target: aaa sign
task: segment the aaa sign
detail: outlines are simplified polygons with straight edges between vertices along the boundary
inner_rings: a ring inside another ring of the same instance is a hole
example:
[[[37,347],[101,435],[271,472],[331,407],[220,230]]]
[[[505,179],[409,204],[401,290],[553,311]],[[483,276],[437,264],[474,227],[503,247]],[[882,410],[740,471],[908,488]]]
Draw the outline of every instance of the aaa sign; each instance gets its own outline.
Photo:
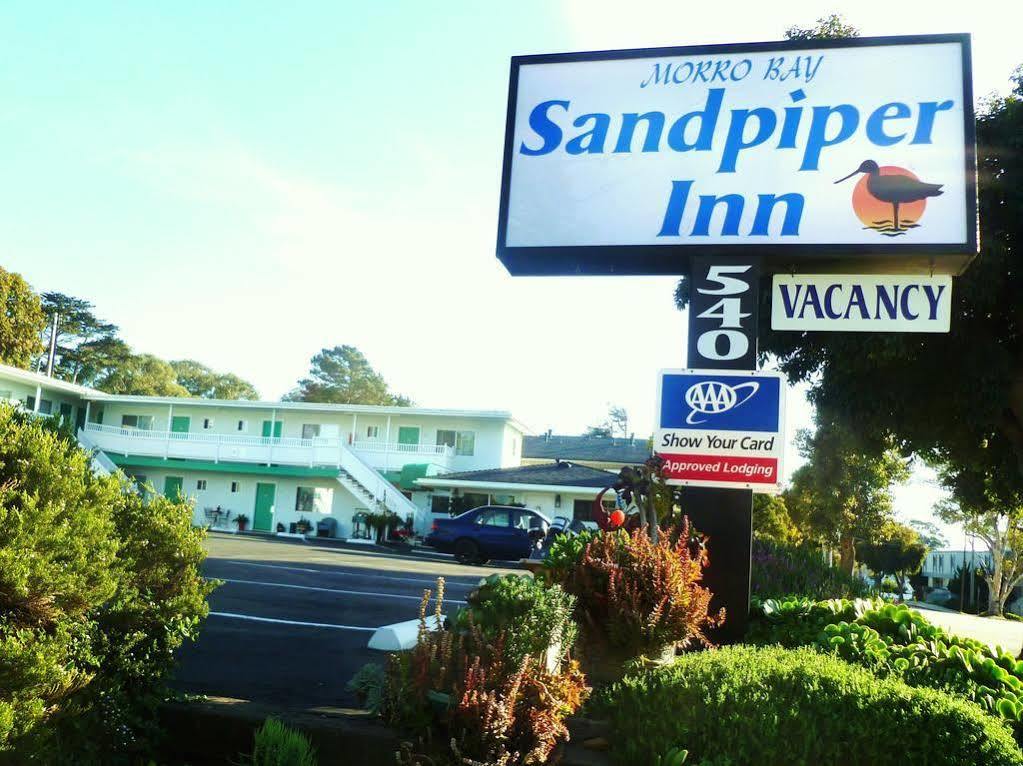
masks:
[[[738,488],[753,488],[763,492],[780,492],[784,446],[784,382],[778,373],[684,370],[669,370],[661,372],[659,398],[659,427],[655,436],[654,453],[664,458],[665,477],[669,484]]]

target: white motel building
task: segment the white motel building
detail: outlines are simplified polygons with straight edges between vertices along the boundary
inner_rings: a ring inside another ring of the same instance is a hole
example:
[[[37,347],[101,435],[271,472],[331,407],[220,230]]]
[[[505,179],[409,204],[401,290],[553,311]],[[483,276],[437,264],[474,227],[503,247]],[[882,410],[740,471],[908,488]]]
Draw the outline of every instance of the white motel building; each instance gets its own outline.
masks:
[[[353,534],[353,519],[358,513],[392,511],[402,519],[413,518],[416,532],[427,532],[434,514],[447,514],[451,496],[462,496],[471,505],[518,503],[543,512],[547,517],[583,515],[601,489],[615,482],[613,472],[571,461],[571,454],[541,462],[523,459],[524,426],[507,412],[403,407],[113,395],[0,364],[0,399],[42,416],[55,416],[72,426],[80,444],[94,453],[93,465],[98,471],[123,472],[141,487],[173,497],[184,496],[194,501],[194,524],[231,529],[238,514],[246,515],[252,532],[287,532],[302,518],[315,528],[320,520],[334,519],[332,535],[343,539]]]

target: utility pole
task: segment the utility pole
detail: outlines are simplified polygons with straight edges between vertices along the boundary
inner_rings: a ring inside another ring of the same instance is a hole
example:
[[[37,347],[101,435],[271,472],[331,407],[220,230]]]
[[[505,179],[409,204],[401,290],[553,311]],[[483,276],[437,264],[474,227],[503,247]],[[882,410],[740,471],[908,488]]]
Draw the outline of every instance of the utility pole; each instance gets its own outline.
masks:
[[[56,346],[56,342],[59,314],[55,312],[53,318],[51,329],[49,349],[47,368],[47,376],[53,378],[53,373]]]

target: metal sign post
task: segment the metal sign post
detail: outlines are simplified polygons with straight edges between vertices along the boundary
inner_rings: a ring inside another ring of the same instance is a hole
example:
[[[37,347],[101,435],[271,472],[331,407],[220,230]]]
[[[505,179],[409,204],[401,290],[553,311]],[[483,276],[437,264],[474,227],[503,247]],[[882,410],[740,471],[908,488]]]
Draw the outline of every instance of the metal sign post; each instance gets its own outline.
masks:
[[[759,297],[758,293],[759,267],[756,259],[695,257],[691,261],[687,367],[700,369],[755,370]],[[705,570],[703,584],[712,592],[711,613],[725,607],[727,621],[713,634],[714,641],[726,643],[740,640],[747,628],[750,588],[752,525],[752,490],[685,486],[682,490],[682,508],[695,528],[708,538],[709,567]]]

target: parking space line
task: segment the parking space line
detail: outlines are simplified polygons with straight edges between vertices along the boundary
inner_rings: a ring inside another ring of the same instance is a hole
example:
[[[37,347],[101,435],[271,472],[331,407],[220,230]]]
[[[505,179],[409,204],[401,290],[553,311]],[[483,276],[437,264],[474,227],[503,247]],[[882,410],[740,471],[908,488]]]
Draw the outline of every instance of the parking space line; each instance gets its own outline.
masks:
[[[292,625],[296,626],[326,628],[344,630],[367,632],[375,632],[378,628],[321,623],[298,621],[253,616],[236,613],[214,611],[210,611],[208,615],[220,617],[245,620],[268,623]]]
[[[345,571],[335,571],[278,565],[247,562],[234,560],[222,560],[222,563],[256,567],[278,569],[299,572],[340,576],[350,576],[363,577],[436,586],[436,579],[396,577],[369,573],[365,574]],[[457,586],[469,588],[477,587],[475,583],[467,583],[450,580],[445,575],[445,587]]]
[[[223,578],[205,578],[228,583],[233,583],[305,590],[340,594],[344,595],[369,596],[400,599],[421,602],[423,597],[409,595],[358,591],[330,588],[258,581]],[[461,600],[445,599],[445,603],[458,604],[465,604],[466,602]]]

